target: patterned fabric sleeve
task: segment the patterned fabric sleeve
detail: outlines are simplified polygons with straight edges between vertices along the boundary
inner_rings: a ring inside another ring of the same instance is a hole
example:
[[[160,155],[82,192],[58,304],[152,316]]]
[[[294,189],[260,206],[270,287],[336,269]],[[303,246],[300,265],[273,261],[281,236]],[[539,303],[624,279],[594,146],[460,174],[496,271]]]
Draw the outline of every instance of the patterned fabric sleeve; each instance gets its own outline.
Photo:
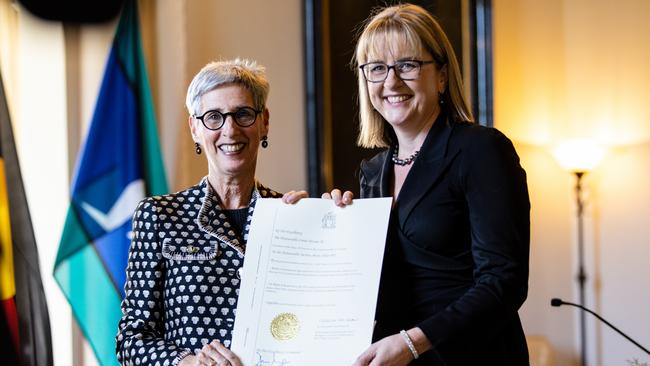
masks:
[[[120,322],[116,342],[117,358],[122,365],[151,365],[158,366],[177,365],[181,359],[190,354],[190,350],[177,347],[173,342],[165,341],[164,335],[165,331],[164,323],[163,294],[165,262],[162,256],[158,235],[157,221],[156,197],[144,199],[138,206],[133,217],[133,237],[130,249],[127,270],[127,277],[125,287],[125,298],[121,305],[123,315]]]

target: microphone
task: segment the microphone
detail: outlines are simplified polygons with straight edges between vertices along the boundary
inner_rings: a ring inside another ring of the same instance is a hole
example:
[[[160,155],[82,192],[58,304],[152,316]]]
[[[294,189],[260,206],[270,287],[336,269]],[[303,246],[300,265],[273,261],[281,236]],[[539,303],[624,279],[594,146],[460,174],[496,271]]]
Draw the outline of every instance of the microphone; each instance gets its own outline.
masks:
[[[582,310],[591,314],[607,325],[629,341],[641,349],[646,353],[650,355],[650,351],[641,345],[609,322],[593,311],[579,304],[564,301],[558,298],[552,298],[551,301],[551,306],[558,307],[563,305],[567,305],[576,307]]]

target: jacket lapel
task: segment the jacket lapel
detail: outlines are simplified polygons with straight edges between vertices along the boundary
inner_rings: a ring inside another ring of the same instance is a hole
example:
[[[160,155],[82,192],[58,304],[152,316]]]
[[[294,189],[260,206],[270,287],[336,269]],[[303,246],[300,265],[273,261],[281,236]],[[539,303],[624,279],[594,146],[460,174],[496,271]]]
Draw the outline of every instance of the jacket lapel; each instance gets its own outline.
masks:
[[[368,198],[387,197],[391,196],[389,184],[392,165],[389,158],[392,155],[393,147],[384,151],[369,160],[362,162],[361,167],[361,171],[362,177],[361,184],[360,198]]]
[[[227,216],[223,213],[218,195],[215,193],[205,177],[201,182],[202,194],[202,206],[197,219],[198,224],[200,229],[208,233],[222,242],[228,245],[241,254],[245,254],[246,245],[247,241],[254,208],[258,198],[270,197],[275,198],[279,195],[257,182],[256,181],[248,211],[247,221],[242,234],[236,233],[231,229],[233,226],[229,221]]]
[[[407,176],[399,194],[396,204],[400,220],[400,227],[403,227],[405,222],[413,209],[426,193],[430,191],[439,181],[445,171],[457,156],[460,151],[458,148],[451,148],[449,143],[451,138],[455,123],[451,123],[445,118],[439,118],[434,124],[428,134],[422,146],[419,154]]]

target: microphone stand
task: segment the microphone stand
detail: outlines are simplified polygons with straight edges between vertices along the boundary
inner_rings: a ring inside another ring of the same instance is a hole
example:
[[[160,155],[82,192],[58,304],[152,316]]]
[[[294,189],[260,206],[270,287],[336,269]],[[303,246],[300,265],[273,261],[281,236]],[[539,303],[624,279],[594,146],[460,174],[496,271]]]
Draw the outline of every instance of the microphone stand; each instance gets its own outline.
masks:
[[[583,310],[582,315],[585,311],[593,315],[601,321],[607,325],[629,341],[641,349],[650,356],[650,350],[647,349],[623,332],[613,325],[596,313],[589,309],[579,304],[572,303],[570,302],[566,302],[558,298],[553,298],[551,301],[551,305],[554,307],[558,307],[564,305],[568,305],[572,306],[577,307]]]
[[[576,197],[577,214],[578,258],[578,272],[577,279],[579,287],[579,293],[580,305],[583,306],[586,304],[585,288],[586,274],[584,263],[584,237],[583,220],[584,204],[582,198],[582,178],[586,172],[578,171],[574,172],[576,179],[576,185],[575,189]],[[586,366],[586,356],[587,352],[586,347],[586,322],[585,313],[581,312],[580,317],[581,351],[582,365]]]

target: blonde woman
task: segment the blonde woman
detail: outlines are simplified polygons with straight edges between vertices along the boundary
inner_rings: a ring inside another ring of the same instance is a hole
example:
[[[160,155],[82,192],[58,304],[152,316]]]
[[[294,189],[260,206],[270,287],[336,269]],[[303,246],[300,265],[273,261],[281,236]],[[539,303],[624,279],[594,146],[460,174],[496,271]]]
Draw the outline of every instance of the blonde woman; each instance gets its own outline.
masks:
[[[499,131],[472,123],[472,116],[464,96],[458,64],[448,39],[435,19],[421,7],[403,4],[381,9],[367,21],[356,47],[361,127],[358,142],[362,147],[386,149],[361,165],[360,184],[361,198],[394,196],[381,281],[373,344],[357,359],[355,366],[406,365],[528,365],[526,341],[517,312],[527,296],[529,244],[529,202],[525,173],[510,141]],[[340,205],[349,204],[352,194],[335,190],[322,196],[332,198]]]

